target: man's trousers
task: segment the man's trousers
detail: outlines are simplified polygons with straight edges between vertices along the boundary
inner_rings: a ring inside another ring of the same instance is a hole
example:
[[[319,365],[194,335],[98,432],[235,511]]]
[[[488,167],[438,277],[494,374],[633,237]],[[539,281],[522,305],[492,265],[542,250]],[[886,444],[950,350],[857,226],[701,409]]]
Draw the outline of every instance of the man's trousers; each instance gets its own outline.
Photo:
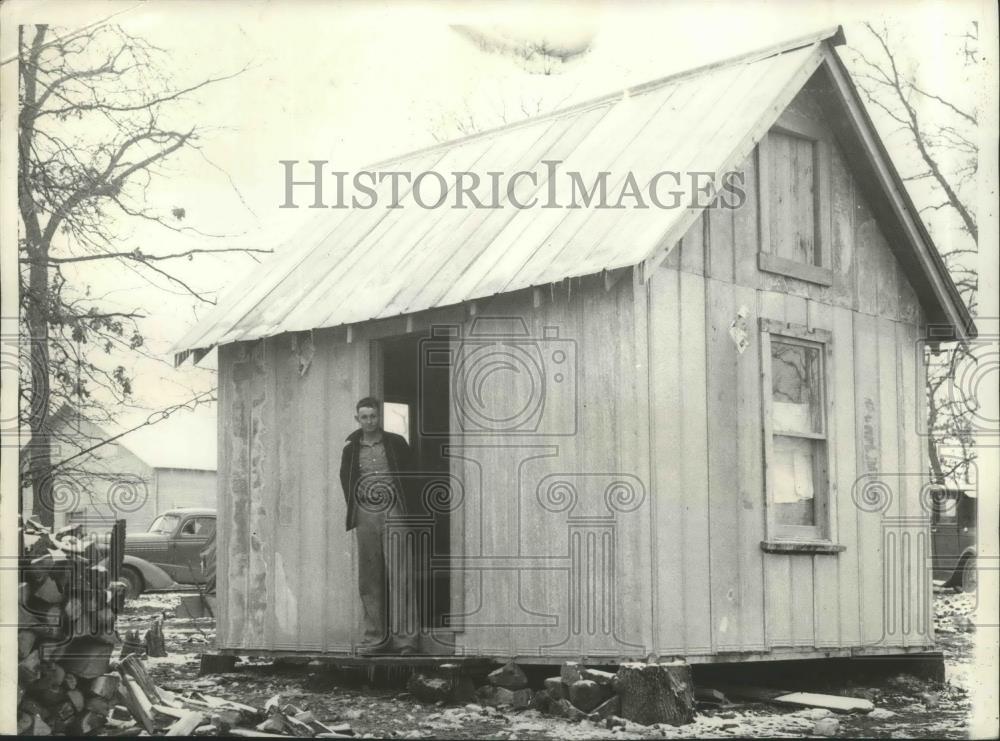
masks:
[[[417,650],[420,632],[416,577],[415,548],[411,538],[407,539],[407,529],[398,508],[394,507],[388,512],[371,512],[363,506],[358,506],[356,532],[358,560],[358,582],[363,612],[364,644],[383,644],[398,649],[407,647]]]

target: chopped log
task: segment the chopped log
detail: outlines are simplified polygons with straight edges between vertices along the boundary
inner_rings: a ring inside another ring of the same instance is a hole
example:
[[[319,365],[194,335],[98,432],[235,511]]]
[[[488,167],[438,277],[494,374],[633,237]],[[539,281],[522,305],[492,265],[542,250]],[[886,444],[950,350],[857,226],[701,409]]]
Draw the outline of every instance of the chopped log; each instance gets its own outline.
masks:
[[[67,690],[66,695],[69,700],[73,705],[76,711],[79,712],[83,710],[86,702],[82,692],[75,689]]]
[[[51,661],[43,661],[40,665],[41,678],[35,684],[44,686],[38,686],[37,689],[56,689],[65,681],[66,672],[61,665]]]
[[[304,713],[300,713],[294,716],[287,716],[286,714],[285,720],[294,735],[302,737],[312,737],[315,732],[308,723],[299,719]]]
[[[20,681],[24,684],[30,684],[41,678],[41,662],[38,650],[31,650],[25,658],[20,661],[18,665],[18,672]]]
[[[162,618],[157,618],[145,634],[143,640],[145,647],[146,655],[152,657],[164,657],[168,655],[165,644],[165,640],[162,628]]]
[[[33,724],[30,735],[41,736],[46,736],[51,735],[52,731],[51,727],[43,719],[40,715],[35,715],[33,719]]]
[[[45,638],[58,641],[65,637],[65,633],[63,621],[62,609],[58,605],[53,605],[43,610],[33,611],[35,619],[30,625],[29,629],[36,633],[39,638]]]
[[[124,658],[132,654],[141,654],[144,650],[144,644],[139,635],[138,630],[130,630],[126,632],[123,641],[123,645],[120,654],[120,658]]]
[[[77,710],[73,702],[67,699],[55,705],[55,715],[64,722],[70,721],[75,717]]]
[[[108,717],[109,723],[122,724],[130,724],[134,722],[134,719],[126,706],[115,704]],[[120,693],[116,693],[120,696]]]
[[[110,665],[112,646],[106,642],[89,636],[74,639],[66,647],[60,660],[63,666],[68,671],[84,678],[95,678],[107,673]]]
[[[561,677],[549,677],[544,680],[544,688],[548,693],[552,699],[568,699],[568,690]]]
[[[215,708],[235,709],[246,713],[250,715],[259,715],[259,710],[255,707],[234,701],[216,697],[195,691],[191,692],[187,700],[191,701],[200,702],[208,707]]]
[[[34,632],[27,630],[18,630],[18,657],[20,661],[27,657],[34,647],[36,639],[36,635]]]
[[[206,718],[205,714],[198,711],[186,711],[185,715],[177,720],[170,728],[165,735],[168,736],[189,736],[196,728],[204,723]]]
[[[109,700],[117,694],[118,687],[120,683],[120,677],[116,674],[105,674],[95,678],[89,683],[88,692],[93,695]]]
[[[569,686],[569,699],[575,707],[585,712],[591,712],[614,694],[609,685],[599,685],[594,680],[582,679]]]
[[[19,736],[28,734],[33,724],[34,718],[33,716],[23,711],[18,712],[17,733]]]
[[[232,729],[239,724],[241,717],[237,711],[227,710],[214,710],[209,717],[209,722],[219,729],[220,734],[225,735]]]
[[[67,673],[63,681],[65,686],[67,690],[73,690],[78,689],[78,681],[77,676],[71,673]]]
[[[84,613],[84,608],[82,599],[76,595],[68,599],[65,604],[63,609],[68,621],[74,623],[78,621]]]
[[[616,674],[594,669],[585,668],[581,670],[582,678],[593,681],[599,685],[615,687],[616,682]]]
[[[149,675],[142,661],[136,655],[129,655],[120,662],[119,671],[131,676],[139,685],[143,690],[152,703],[165,704],[164,699],[160,694],[159,689]]]
[[[649,664],[641,663],[626,663],[621,665],[618,671],[618,692],[621,698],[621,716],[628,720],[647,725],[658,723],[681,725],[692,722],[694,715],[694,700],[690,666],[683,662]]]
[[[487,679],[491,685],[513,690],[521,689],[528,686],[528,680],[522,669],[515,662],[510,662],[497,669],[489,673]]]
[[[74,723],[75,729],[79,734],[84,735],[92,734],[106,725],[106,718],[98,713],[87,711],[80,715]]]
[[[118,688],[120,698],[127,708],[134,719],[139,722],[146,731],[152,736],[155,732],[155,727],[152,712],[152,704],[146,696],[137,682],[127,674],[122,673],[121,677],[122,681]]]
[[[44,683],[41,685],[34,685],[29,689],[30,695],[46,708],[53,709],[67,699],[65,690],[48,688]]]
[[[112,707],[111,701],[102,697],[96,696],[85,699],[85,707],[88,711],[102,716],[107,717],[111,711]]]
[[[34,594],[36,598],[53,605],[60,603],[63,597],[62,593],[56,585],[51,576],[46,576],[39,585],[35,587]]]
[[[283,714],[279,711],[274,713],[264,721],[256,726],[256,730],[265,732],[282,734],[286,732],[287,728]]]
[[[562,681],[567,687],[576,681],[583,679],[582,673],[583,667],[576,662],[567,661],[563,663],[560,676]]]
[[[180,719],[186,717],[191,712],[197,712],[186,708],[160,704],[153,704],[152,707],[155,713],[168,717],[174,720]]]
[[[226,732],[231,736],[257,738],[255,737],[266,738],[289,738],[286,735],[270,733],[255,730],[240,728],[231,728]]]

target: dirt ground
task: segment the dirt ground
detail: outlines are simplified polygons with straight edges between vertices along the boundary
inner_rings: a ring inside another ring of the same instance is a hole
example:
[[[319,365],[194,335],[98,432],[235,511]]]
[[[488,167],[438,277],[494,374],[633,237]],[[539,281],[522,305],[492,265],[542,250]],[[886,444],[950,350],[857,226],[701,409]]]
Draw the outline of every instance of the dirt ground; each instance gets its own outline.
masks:
[[[358,736],[409,738],[483,738],[494,739],[751,737],[813,737],[817,719],[833,714],[819,709],[798,710],[762,703],[739,703],[726,708],[699,705],[696,722],[682,727],[629,725],[612,729],[586,721],[572,722],[543,715],[534,710],[516,711],[471,705],[447,706],[421,703],[403,690],[401,681],[379,681],[362,670],[348,675],[316,662],[294,666],[278,666],[267,660],[242,660],[234,673],[198,676],[199,654],[212,650],[215,628],[213,618],[183,619],[174,614],[180,602],[179,594],[149,594],[132,603],[119,618],[119,633],[133,628],[145,631],[154,617],[163,614],[168,657],[147,659],[150,674],[161,687],[182,691],[197,689],[204,693],[259,706],[274,695],[314,713],[317,718],[327,724],[348,722]],[[877,710],[867,715],[837,715],[837,737],[917,738],[968,738],[969,729],[969,701],[974,633],[969,627],[969,615],[975,608],[975,596],[937,588],[935,595],[935,623],[939,644],[946,657],[947,682],[939,684],[900,674],[871,687],[848,683],[826,691],[871,699]]]

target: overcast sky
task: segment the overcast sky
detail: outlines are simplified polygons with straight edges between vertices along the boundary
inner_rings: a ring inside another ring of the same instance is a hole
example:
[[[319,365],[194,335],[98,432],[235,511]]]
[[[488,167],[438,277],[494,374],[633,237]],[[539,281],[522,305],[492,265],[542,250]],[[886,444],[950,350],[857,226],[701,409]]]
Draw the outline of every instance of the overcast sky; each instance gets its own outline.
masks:
[[[872,2],[606,3],[545,5],[380,3],[123,1],[115,3],[21,3],[18,20],[76,27],[118,13],[112,20],[167,51],[165,59],[179,85],[251,67],[237,78],[211,87],[178,113],[213,131],[203,143],[204,157],[189,154],[172,162],[170,178],[150,189],[153,207],[184,207],[187,223],[205,231],[233,235],[207,244],[140,227],[123,228],[123,247],[170,253],[196,246],[248,246],[278,249],[316,211],[280,209],[283,183],[279,159],[329,159],[332,169],[348,170],[429,144],[452,131],[456,117],[470,116],[488,125],[517,116],[521,107],[547,110],[832,26],[843,24],[849,45],[872,49],[860,22],[889,23],[902,61],[928,89],[950,93],[971,105],[975,91],[965,82],[952,35],[964,32],[979,6],[971,3]],[[121,306],[142,306],[154,314],[144,325],[150,350],[168,360],[166,349],[209,308],[162,283],[166,291],[153,292],[132,271],[106,270],[82,278]],[[453,29],[459,24],[490,34],[566,48],[587,48],[587,53],[545,75],[481,48]],[[187,370],[177,375],[163,363],[137,362],[139,396],[154,408],[214,383],[212,375]],[[213,295],[235,284],[253,262],[242,258],[203,258],[181,266],[186,280]],[[887,126],[882,131],[892,152],[905,165],[909,155]],[[15,53],[16,35],[7,27],[3,37],[3,59]],[[935,237],[949,239],[946,229]]]

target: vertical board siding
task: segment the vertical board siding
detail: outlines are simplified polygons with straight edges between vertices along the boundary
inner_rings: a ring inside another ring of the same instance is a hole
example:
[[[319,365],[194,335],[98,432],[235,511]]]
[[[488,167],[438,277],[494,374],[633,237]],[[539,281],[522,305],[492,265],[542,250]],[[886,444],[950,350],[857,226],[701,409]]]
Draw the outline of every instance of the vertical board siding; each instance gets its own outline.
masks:
[[[705,350],[706,328],[704,279],[700,275],[680,272],[679,315],[681,333],[680,374],[676,381],[682,391],[679,417],[677,423],[683,431],[680,450],[681,474],[679,480],[681,509],[678,515],[682,525],[682,565],[686,590],[684,624],[685,648],[688,653],[712,653],[711,572],[711,547],[709,523],[707,436],[708,391],[707,386],[708,375]]]
[[[733,423],[733,413],[738,410],[739,378],[736,346],[729,335],[729,322],[736,314],[733,285],[706,278],[706,320],[708,519],[710,547],[711,624],[715,651],[739,650],[743,643],[742,629],[741,578],[743,555],[740,548],[740,502],[739,467],[732,464],[738,455],[739,426]],[[713,233],[711,241],[714,256],[717,247],[728,246],[727,257],[732,254],[732,241],[722,242],[729,232]]]
[[[684,568],[683,524],[680,515],[683,510],[683,489],[681,485],[682,457],[682,441],[685,431],[681,423],[681,399],[685,392],[679,381],[682,352],[681,339],[680,283],[681,273],[676,270],[664,269],[657,272],[649,283],[650,364],[649,377],[651,406],[650,458],[655,462],[652,469],[652,494],[656,502],[656,519],[653,524],[658,546],[653,564],[658,596],[655,615],[658,641],[653,650],[662,655],[682,654],[686,651],[685,618],[689,576]]]
[[[854,400],[850,389],[838,383],[840,378],[839,367],[851,353],[842,351],[843,338],[837,335],[834,315],[835,307],[815,302],[809,302],[809,327],[829,331],[834,337],[827,359],[826,377],[827,441],[828,446],[830,499],[829,516],[830,537],[835,542],[841,543],[839,532],[840,509],[848,506],[850,482],[840,479],[840,457],[853,458],[853,446],[848,442],[849,456],[842,449],[837,416],[842,394],[847,402]],[[814,613],[815,647],[833,647],[841,645],[839,598],[844,590],[840,582],[839,560],[840,556],[814,556],[812,561],[814,592]]]
[[[864,313],[856,313],[854,319],[854,343],[855,355],[854,382],[855,392],[857,481],[855,502],[859,511],[859,531],[858,540],[860,577],[859,581],[862,615],[862,645],[877,645],[882,639],[883,599],[882,546],[881,523],[884,508],[891,493],[879,485],[884,471],[882,451],[882,428],[877,318]]]
[[[650,375],[653,455],[662,457],[652,480],[661,504],[690,495],[682,483],[698,468],[708,480],[706,514],[670,522],[658,515],[657,618],[663,637],[673,630],[691,633],[692,600],[705,599],[688,569],[685,552],[709,528],[709,609],[699,608],[712,627],[712,651],[753,650],[761,647],[911,646],[928,644],[927,572],[918,572],[922,526],[919,498],[924,456],[915,426],[923,402],[917,390],[920,372],[913,346],[918,336],[919,304],[838,150],[833,146],[830,159],[831,266],[835,282],[828,289],[755,269],[761,231],[756,205],[755,155],[742,166],[751,176],[744,209],[707,211],[678,243],[650,284]],[[757,341],[739,357],[728,335],[729,325],[741,305],[749,305],[748,325],[755,341],[757,318],[768,318],[831,331],[833,339],[827,383],[832,405],[828,426],[831,451],[831,535],[846,550],[836,556],[763,554],[758,546],[765,534],[760,405],[760,356]],[[684,413],[688,393],[702,393],[690,383],[692,358],[705,356],[706,429],[690,429]],[[685,634],[683,644],[688,654],[697,653],[701,646]],[[741,500],[728,494],[733,482],[745,492]],[[888,497],[881,501],[876,483],[887,484]],[[660,639],[661,653],[679,642]],[[680,558],[680,570],[662,570]],[[663,596],[673,590],[681,593],[673,602]],[[704,322],[690,317],[704,309]],[[703,453],[695,448],[704,433]],[[738,610],[729,613],[738,594]]]

